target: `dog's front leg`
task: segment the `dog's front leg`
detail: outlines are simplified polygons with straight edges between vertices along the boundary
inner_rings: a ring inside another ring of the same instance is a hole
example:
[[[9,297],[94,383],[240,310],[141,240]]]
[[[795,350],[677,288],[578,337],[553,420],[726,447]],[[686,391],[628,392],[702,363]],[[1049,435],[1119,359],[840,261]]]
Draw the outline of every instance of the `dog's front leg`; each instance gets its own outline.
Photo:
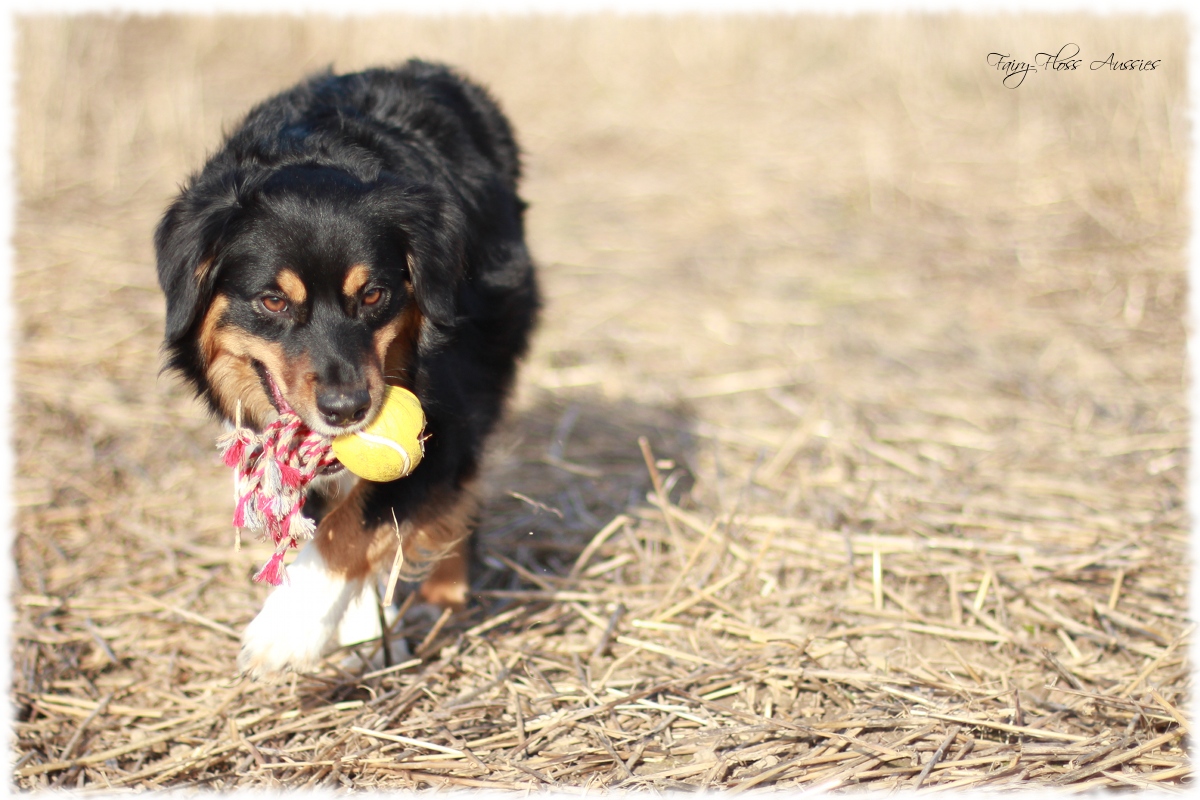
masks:
[[[421,590],[422,599],[445,607],[463,608],[468,593],[466,541],[477,505],[475,494],[469,489],[442,490],[431,494],[420,506],[404,512],[399,521],[368,525],[363,519],[368,492],[381,491],[381,485],[360,480],[348,494],[320,523],[314,538],[287,569],[285,583],[275,589],[244,633],[239,665],[242,671],[255,677],[291,668],[300,672],[315,669],[336,633],[350,603],[363,591],[365,580],[373,580],[393,558],[398,543],[403,540],[404,557],[401,577],[407,580],[427,578]]]
[[[296,558],[287,568],[284,582],[269,595],[262,609],[244,632],[238,664],[241,672],[257,677],[290,669],[303,672],[315,669],[330,644],[351,601],[361,593],[366,579],[373,574],[374,563],[378,558],[375,531],[365,530],[362,511],[366,482],[360,481],[338,505],[320,522],[313,541],[305,545]]]
[[[285,581],[268,596],[262,609],[245,630],[238,662],[241,671],[255,678],[289,669],[311,671],[317,667],[351,600],[359,594],[363,585],[363,580],[347,580],[345,576],[330,570],[315,542],[309,542],[287,568]]]

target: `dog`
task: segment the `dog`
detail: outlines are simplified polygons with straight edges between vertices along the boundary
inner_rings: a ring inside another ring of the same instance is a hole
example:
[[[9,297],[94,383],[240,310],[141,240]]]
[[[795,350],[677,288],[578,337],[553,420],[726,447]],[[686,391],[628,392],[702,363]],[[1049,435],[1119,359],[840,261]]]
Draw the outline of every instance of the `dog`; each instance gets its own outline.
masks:
[[[524,239],[524,202],[519,198],[520,155],[510,124],[488,92],[446,66],[414,60],[394,69],[375,69],[348,75],[321,73],[255,106],[168,207],[155,232],[158,281],[166,297],[165,368],[181,375],[217,416],[262,430],[288,404],[312,431],[333,437],[362,429],[377,415],[387,385],[402,386],[417,394],[427,418],[425,456],[410,476],[385,484],[360,479],[339,491],[337,476],[313,482],[304,509],[317,528],[243,635],[238,667],[249,676],[316,669],[347,609],[392,561],[401,540],[405,579],[422,580],[421,598],[446,607],[463,607],[468,595],[466,542],[475,518],[477,476],[484,444],[502,411],[540,308],[536,276]]]

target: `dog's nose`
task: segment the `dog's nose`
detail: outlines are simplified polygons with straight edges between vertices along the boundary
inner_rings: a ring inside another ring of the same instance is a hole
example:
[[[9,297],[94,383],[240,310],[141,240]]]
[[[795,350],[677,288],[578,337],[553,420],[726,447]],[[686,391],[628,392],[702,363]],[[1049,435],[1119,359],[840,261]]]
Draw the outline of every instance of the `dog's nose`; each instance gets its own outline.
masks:
[[[316,400],[317,409],[329,424],[339,426],[360,422],[364,419],[370,406],[370,394],[365,388],[351,391],[335,390],[329,390],[318,393]]]

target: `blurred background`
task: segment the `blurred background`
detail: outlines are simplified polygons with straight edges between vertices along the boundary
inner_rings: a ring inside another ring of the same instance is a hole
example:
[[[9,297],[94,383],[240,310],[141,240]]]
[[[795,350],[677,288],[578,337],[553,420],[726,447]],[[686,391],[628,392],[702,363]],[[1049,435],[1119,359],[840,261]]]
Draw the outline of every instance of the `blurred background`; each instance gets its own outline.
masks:
[[[210,629],[182,628],[161,601],[240,630],[266,591],[248,580],[265,548],[232,549],[228,476],[216,457],[217,426],[171,375],[159,374],[163,302],[155,282],[151,232],[172,195],[254,103],[317,70],[349,71],[418,57],[447,61],[490,88],[511,119],[525,152],[528,237],[546,294],[543,320],[489,468],[477,588],[526,586],[495,553],[541,576],[563,576],[590,537],[618,513],[644,504],[650,482],[636,437],[648,437],[674,503],[703,519],[759,519],[722,530],[760,553],[745,601],[779,614],[806,597],[870,595],[870,558],[856,560],[849,535],[960,536],[1069,563],[1100,552],[1088,567],[1037,579],[1067,606],[1108,597],[1117,574],[1129,608],[1173,637],[1184,628],[1187,576],[1185,346],[1186,25],[1181,17],[911,15],[904,16],[448,17],[21,17],[17,30],[16,486],[14,677],[19,719],[55,719],[30,705],[40,692],[155,685],[232,675],[237,642]],[[992,565],[893,563],[905,595],[941,620],[959,614],[944,600],[947,570],[963,591],[976,591]],[[1073,42],[1082,50],[1076,71],[1032,73],[1014,90],[987,57],[999,51],[1024,62]],[[680,567],[647,545],[600,577],[618,583],[650,583]],[[18,734],[18,750],[54,759],[73,728],[49,724]],[[1145,73],[1088,68],[1108,55],[1159,62]],[[1082,651],[1078,669],[1137,673],[1142,661],[1111,663]],[[894,658],[897,641],[875,641],[861,652]],[[1061,637],[1045,632],[1043,645],[1064,653]],[[1015,559],[1010,581],[1033,580]],[[789,554],[761,558],[781,541]]]

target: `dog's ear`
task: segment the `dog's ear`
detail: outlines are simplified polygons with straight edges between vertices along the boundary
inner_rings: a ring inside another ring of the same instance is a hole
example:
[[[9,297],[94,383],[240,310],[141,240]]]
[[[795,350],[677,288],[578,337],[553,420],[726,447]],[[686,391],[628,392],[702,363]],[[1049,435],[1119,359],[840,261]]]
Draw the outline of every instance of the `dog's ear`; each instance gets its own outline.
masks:
[[[186,335],[211,300],[220,268],[219,255],[221,243],[228,235],[234,219],[240,209],[235,179],[231,176],[214,186],[200,186],[193,182],[168,209],[156,229],[155,238],[158,280],[167,300],[165,337],[168,344],[175,345]]]
[[[464,269],[465,220],[457,204],[447,199],[439,189],[425,185],[399,187],[394,185],[385,192],[383,213],[386,224],[396,232],[404,251],[417,305],[425,318],[439,327],[448,328],[454,325],[458,314],[456,298]]]

